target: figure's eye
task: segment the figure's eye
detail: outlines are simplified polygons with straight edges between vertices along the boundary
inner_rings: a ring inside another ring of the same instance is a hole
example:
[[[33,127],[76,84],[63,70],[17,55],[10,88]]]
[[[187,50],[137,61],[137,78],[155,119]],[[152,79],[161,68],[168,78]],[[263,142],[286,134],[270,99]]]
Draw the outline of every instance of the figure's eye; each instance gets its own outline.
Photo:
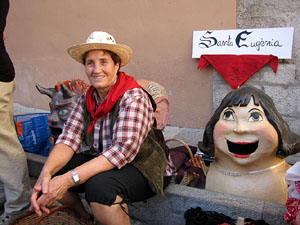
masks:
[[[69,110],[65,109],[63,109],[59,111],[59,116],[64,116],[68,114]]]
[[[250,115],[249,119],[248,120],[249,122],[253,122],[262,121],[263,119],[263,118],[260,112],[252,112]]]
[[[234,116],[232,111],[230,110],[228,110],[224,112],[223,119],[229,121],[234,121]]]

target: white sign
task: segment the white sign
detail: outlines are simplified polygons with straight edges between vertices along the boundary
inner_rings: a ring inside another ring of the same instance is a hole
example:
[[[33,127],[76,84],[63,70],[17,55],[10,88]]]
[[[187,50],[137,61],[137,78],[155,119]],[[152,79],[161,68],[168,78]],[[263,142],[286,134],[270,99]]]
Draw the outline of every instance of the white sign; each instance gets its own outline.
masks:
[[[283,59],[291,59],[292,51],[293,36],[294,28],[292,27],[286,27],[282,28],[251,29],[222,30],[193,31],[193,47],[192,58],[199,58],[203,54],[214,54],[218,55],[222,54],[245,55],[273,55]]]

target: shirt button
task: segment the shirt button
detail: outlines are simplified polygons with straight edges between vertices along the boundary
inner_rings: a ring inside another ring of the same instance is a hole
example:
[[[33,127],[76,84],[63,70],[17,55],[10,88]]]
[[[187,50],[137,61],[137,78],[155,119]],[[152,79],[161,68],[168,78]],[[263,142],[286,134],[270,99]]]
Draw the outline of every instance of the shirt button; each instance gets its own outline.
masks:
[[[98,144],[95,142],[93,145],[94,148],[98,148]]]
[[[99,124],[96,124],[95,127],[98,128],[99,128]]]

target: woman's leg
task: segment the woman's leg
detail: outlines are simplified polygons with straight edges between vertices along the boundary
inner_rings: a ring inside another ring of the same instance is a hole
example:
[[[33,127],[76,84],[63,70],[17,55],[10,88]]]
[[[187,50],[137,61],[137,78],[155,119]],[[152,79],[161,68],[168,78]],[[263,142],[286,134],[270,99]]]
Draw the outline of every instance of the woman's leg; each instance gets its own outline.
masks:
[[[147,180],[133,165],[129,164],[120,169],[115,169],[95,175],[86,182],[85,187],[86,198],[90,205],[96,219],[103,225],[130,225],[130,218],[128,215],[127,203],[141,201],[153,196],[154,192],[150,188]]]
[[[82,202],[77,192],[68,191],[64,196],[59,202],[64,205],[67,205],[72,206],[72,207],[78,215],[80,215],[82,218],[89,219],[90,215],[87,211]]]
[[[115,204],[110,206],[101,204],[94,202],[90,203],[91,208],[96,219],[102,223],[100,224],[107,225],[130,225],[130,218],[128,215],[128,208],[126,202],[121,205],[125,208],[123,210],[120,204],[117,204],[123,201],[123,199],[119,196],[117,196],[115,203]],[[124,210],[127,212],[125,214]]]

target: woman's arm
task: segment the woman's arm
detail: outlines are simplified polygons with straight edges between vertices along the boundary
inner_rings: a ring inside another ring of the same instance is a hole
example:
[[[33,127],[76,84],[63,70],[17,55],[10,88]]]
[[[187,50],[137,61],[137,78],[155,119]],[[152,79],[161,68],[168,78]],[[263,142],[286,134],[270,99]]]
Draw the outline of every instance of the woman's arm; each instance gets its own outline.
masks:
[[[74,154],[75,152],[80,150],[82,135],[83,126],[82,109],[82,99],[84,99],[84,96],[82,96],[75,105],[65,126],[62,133],[57,141],[55,146],[50,153],[47,160],[33,189],[31,200],[31,209],[35,211],[38,215],[42,215],[41,209],[46,212],[49,212],[46,208],[50,201],[48,199],[49,196],[55,194],[54,188],[58,187],[53,180],[57,182],[58,178],[51,179],[53,178],[51,177],[67,164]],[[59,178],[63,178],[63,180],[60,184],[59,188],[71,186],[73,185],[72,179],[68,179],[68,173],[62,176],[58,176]]]
[[[37,202],[38,199],[40,195],[48,194],[49,190],[50,181],[53,175],[54,174],[65,165],[70,160],[74,153],[74,151],[69,147],[65,145],[61,144],[57,144],[52,150],[45,164],[33,189],[31,197],[31,209],[35,211],[37,214],[41,216],[42,214],[40,207],[40,203]]]
[[[64,167],[71,158],[73,156],[74,152],[69,146],[62,144],[56,144],[55,146],[50,153],[47,160],[46,161],[41,172],[41,174],[45,173],[49,173],[49,174],[51,177],[62,168]]]

